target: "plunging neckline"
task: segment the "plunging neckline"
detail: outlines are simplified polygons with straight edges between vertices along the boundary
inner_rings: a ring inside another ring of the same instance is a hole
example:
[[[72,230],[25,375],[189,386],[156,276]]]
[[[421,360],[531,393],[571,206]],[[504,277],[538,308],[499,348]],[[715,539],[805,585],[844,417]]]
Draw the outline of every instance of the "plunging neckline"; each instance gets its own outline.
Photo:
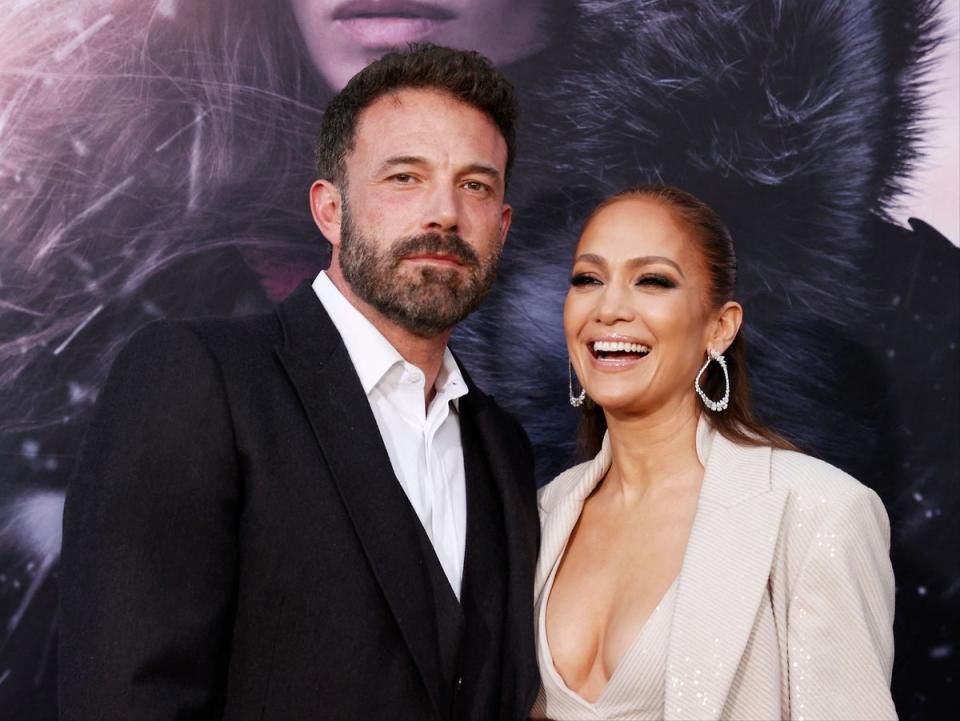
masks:
[[[597,698],[591,702],[578,693],[569,688],[555,665],[546,629],[547,608],[557,572],[567,549],[566,543],[546,582],[538,615],[538,630],[543,642],[543,648],[547,661],[547,672],[558,688],[577,702],[583,704],[593,710],[602,705],[604,699],[620,679],[620,672],[645,636],[652,622],[666,602],[672,601],[679,578],[679,573],[674,579],[625,650]]]

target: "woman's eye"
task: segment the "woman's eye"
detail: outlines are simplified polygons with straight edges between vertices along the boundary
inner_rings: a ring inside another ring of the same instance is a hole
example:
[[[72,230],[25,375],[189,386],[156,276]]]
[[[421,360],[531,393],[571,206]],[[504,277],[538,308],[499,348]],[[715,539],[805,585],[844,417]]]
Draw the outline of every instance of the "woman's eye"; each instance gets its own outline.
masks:
[[[651,274],[643,276],[637,280],[637,285],[658,287],[663,288],[672,288],[676,287],[676,283],[670,278],[664,275]]]
[[[578,287],[590,285],[600,285],[600,280],[594,276],[581,273],[572,275],[570,280],[570,284],[575,287]]]

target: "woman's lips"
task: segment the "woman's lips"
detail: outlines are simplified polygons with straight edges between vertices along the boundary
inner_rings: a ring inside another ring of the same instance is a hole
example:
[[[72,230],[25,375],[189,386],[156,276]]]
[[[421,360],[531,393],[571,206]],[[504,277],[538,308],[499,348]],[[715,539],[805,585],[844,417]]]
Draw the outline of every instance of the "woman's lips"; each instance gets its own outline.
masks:
[[[622,337],[594,341],[587,344],[591,362],[594,368],[599,370],[616,371],[625,370],[633,367],[642,362],[651,352],[650,346],[632,339],[622,339]]]
[[[416,0],[351,0],[336,9],[332,19],[343,27],[345,31],[364,47],[369,48],[391,47],[425,39],[442,25],[454,19],[455,14],[441,6]]]
[[[630,369],[643,362],[647,355],[626,355],[614,357],[599,358],[592,354],[590,354],[591,365],[598,370],[615,371]]]
[[[425,39],[447,20],[429,18],[401,17],[393,16],[383,16],[379,17],[357,17],[337,21],[357,42],[368,48],[391,47]]]

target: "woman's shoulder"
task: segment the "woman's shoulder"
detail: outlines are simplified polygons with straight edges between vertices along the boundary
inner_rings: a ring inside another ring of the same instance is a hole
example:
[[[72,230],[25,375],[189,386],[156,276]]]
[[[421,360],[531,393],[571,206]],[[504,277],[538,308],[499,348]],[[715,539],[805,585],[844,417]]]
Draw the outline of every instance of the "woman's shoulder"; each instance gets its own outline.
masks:
[[[825,461],[797,451],[774,448],[771,454],[771,486],[775,489],[782,488],[794,495],[810,495],[831,502],[879,499],[874,491],[866,485],[841,469]]]
[[[842,470],[824,461],[799,452],[776,449],[771,454],[771,490],[785,492],[786,496],[773,571],[784,579],[787,597],[805,594],[805,603],[813,603],[816,598],[838,600],[842,595],[841,588],[855,588],[860,596],[888,599],[891,613],[894,583],[889,559],[890,541],[890,523],[884,504],[872,489]]]
[[[805,549],[825,536],[834,538],[838,528],[845,527],[847,532],[865,532],[869,529],[879,530],[878,539],[889,534],[888,514],[879,496],[870,487],[843,470],[825,461],[798,451],[772,447],[767,444],[744,444],[714,435],[714,443],[722,444],[724,451],[717,460],[733,466],[729,471],[735,475],[739,472],[768,477],[768,490],[783,495],[781,530],[784,534],[784,546],[790,554],[805,555]]]
[[[880,499],[872,489],[840,468],[828,462],[802,452],[774,446],[759,438],[751,444],[728,438],[713,429],[698,436],[698,453],[704,446],[706,457],[701,454],[707,465],[719,466],[720,475],[747,473],[753,477],[769,477],[769,490],[786,492],[789,506],[815,498],[822,506],[846,503],[861,504],[880,504]]]
[[[771,486],[773,490],[783,490],[787,492],[783,527],[790,528],[790,542],[793,552],[802,553],[804,548],[814,545],[818,538],[830,537],[834,543],[841,534],[877,538],[878,547],[889,545],[889,519],[884,504],[876,492],[849,474],[827,462],[799,452],[774,448],[771,455]]]

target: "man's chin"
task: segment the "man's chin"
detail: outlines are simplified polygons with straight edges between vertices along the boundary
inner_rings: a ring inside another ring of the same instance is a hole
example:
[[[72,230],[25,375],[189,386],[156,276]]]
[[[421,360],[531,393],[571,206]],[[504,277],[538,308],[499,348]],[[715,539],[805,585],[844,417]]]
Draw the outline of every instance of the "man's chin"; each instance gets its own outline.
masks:
[[[448,286],[437,286],[433,284],[408,288],[401,302],[403,306],[411,310],[411,314],[417,313],[428,317],[437,314],[437,309],[444,308],[451,309],[448,315],[453,314],[453,308],[461,304],[463,293],[462,288],[452,288]]]
[[[412,311],[408,307],[398,311],[398,309],[393,309],[388,313],[381,309],[385,316],[410,333],[425,338],[431,338],[440,336],[451,331],[459,321],[459,318],[448,315],[437,314],[432,307],[429,315],[422,312],[419,308]]]
[[[472,310],[473,304],[464,307],[462,292],[444,285],[429,284],[408,288],[401,298],[394,298],[385,303],[375,304],[379,311],[403,327],[419,336],[428,337],[436,336],[448,332]]]

